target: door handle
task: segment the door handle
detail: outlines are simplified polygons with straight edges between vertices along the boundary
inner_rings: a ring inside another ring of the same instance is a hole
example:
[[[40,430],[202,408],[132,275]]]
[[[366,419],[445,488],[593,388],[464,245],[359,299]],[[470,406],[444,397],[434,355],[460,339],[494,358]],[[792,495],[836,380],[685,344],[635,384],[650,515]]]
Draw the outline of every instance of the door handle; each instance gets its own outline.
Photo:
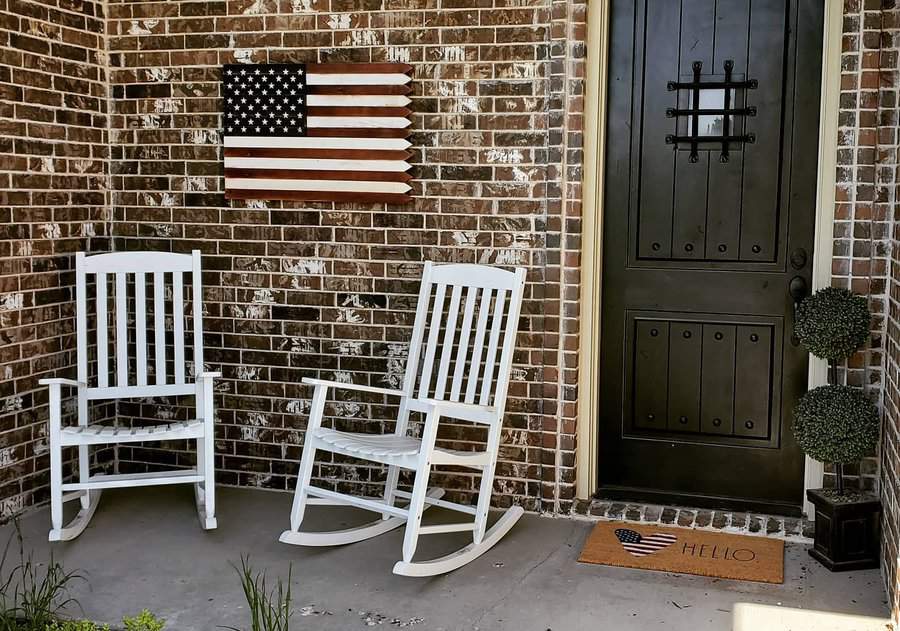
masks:
[[[808,295],[808,285],[806,280],[803,276],[797,275],[792,278],[789,284],[789,293],[793,301],[793,322],[796,324],[799,307],[801,302]],[[791,342],[796,347],[799,343],[799,338],[792,331]]]

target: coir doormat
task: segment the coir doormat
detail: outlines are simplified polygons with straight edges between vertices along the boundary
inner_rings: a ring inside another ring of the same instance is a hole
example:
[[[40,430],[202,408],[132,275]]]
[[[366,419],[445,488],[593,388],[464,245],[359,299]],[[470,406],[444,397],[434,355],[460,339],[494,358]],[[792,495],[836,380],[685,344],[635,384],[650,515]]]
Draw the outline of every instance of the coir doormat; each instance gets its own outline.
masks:
[[[784,543],[780,540],[655,525],[629,524],[622,522],[599,522],[589,536],[579,558],[580,562],[699,575],[720,578],[775,583],[783,583]]]

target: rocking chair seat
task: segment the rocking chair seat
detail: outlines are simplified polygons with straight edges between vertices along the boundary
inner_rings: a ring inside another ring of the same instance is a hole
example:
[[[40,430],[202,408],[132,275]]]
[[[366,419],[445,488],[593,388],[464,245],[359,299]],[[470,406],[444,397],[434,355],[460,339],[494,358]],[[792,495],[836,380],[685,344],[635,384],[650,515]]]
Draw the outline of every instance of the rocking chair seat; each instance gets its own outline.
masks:
[[[421,449],[421,440],[410,436],[399,436],[395,434],[376,434],[344,432],[320,427],[313,433],[319,442],[318,448],[348,456],[409,468],[414,468]],[[436,463],[453,464],[464,466],[481,466],[487,461],[487,453],[478,451],[463,451],[434,447],[432,461]]]
[[[150,441],[203,438],[204,432],[204,421],[199,419],[193,419],[188,421],[149,425],[145,426],[117,427],[98,424],[83,426],[69,426],[62,428],[60,432],[61,444],[67,446]]]

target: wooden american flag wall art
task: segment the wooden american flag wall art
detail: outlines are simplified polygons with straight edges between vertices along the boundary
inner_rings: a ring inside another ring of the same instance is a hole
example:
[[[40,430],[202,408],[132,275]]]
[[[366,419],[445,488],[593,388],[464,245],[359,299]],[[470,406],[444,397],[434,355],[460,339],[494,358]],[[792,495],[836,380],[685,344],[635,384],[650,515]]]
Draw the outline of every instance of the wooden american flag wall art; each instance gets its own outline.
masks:
[[[225,195],[229,199],[268,199],[345,202],[410,203],[409,146],[411,65],[386,63],[336,64],[236,64],[223,67]]]

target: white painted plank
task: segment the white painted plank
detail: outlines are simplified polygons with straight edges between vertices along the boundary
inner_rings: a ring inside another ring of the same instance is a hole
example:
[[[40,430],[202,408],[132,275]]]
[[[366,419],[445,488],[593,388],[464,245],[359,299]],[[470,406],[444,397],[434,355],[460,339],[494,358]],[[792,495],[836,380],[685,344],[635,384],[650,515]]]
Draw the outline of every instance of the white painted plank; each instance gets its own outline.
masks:
[[[306,81],[308,85],[403,85],[411,81],[411,75],[400,73],[376,73],[326,74],[311,73],[306,75]]]
[[[86,384],[88,377],[88,348],[89,344],[87,334],[87,301],[86,276],[84,270],[85,253],[79,251],[76,255],[76,330],[77,352],[77,377],[79,382]]]
[[[488,353],[486,359],[479,405],[488,405],[490,400],[491,390],[495,369],[495,363],[501,326],[501,322],[504,311],[506,291],[501,289],[497,294],[493,312],[493,317],[488,349]]]
[[[124,252],[100,254],[84,257],[84,269],[86,273],[111,273],[124,272],[128,273],[145,272],[157,272],[190,271],[192,263],[190,255],[173,253],[148,251],[139,252]]]
[[[448,375],[450,361],[453,349],[453,344],[457,327],[457,323],[462,289],[462,285],[454,285],[452,291],[450,304],[446,323],[441,355],[438,377],[435,389],[434,399],[440,400],[444,397]]]
[[[312,191],[357,192],[380,193],[405,193],[412,189],[409,185],[403,182],[383,182],[346,180],[306,180],[247,178],[226,178],[226,189],[244,189]]]
[[[309,116],[307,119],[307,128],[384,128],[403,129],[411,125],[411,120],[404,117],[347,116],[346,116]]]
[[[107,275],[101,272],[96,274],[96,302],[97,324],[97,335],[98,387],[108,387],[108,376],[109,372],[108,359],[108,325],[107,316],[108,312],[107,289]]]
[[[116,345],[116,362],[117,386],[124,387],[128,385],[128,367],[127,352],[128,348],[127,329],[127,317],[128,313],[127,302],[127,278],[125,273],[120,272],[115,274],[116,285],[115,292]]]
[[[309,137],[281,137],[227,136],[223,140],[225,148],[254,148],[258,147],[275,148],[320,149],[362,149],[385,150],[405,150],[411,146],[411,142],[407,139],[395,138],[379,138]]]
[[[404,107],[411,103],[411,99],[407,96],[403,95],[307,95],[307,106],[365,107]]]
[[[185,384],[185,369],[184,348],[185,344],[184,325],[183,272],[175,272],[173,276],[172,290],[173,294],[173,327],[175,384]]]
[[[185,395],[196,394],[196,385],[187,383],[182,385],[170,384],[163,384],[157,385],[151,384],[144,386],[130,386],[127,388],[109,387],[103,388],[88,388],[86,391],[86,399],[93,400],[119,398],[142,397],[159,397]]]
[[[481,370],[481,360],[484,349],[484,343],[487,327],[487,323],[492,295],[492,291],[489,287],[482,290],[482,295],[478,318],[476,326],[476,337],[473,346],[473,354],[471,362],[471,367],[467,383],[466,392],[465,403],[470,404],[474,403],[478,378]]]
[[[249,158],[227,157],[223,159],[225,168],[251,168],[313,170],[373,171],[382,172],[406,172],[410,167],[410,163],[400,160],[350,160],[328,159],[280,158]]]
[[[136,352],[136,382],[138,386],[147,386],[147,345],[146,334],[147,330],[146,311],[146,275],[142,272],[135,273],[135,330]]]
[[[199,250],[192,250],[193,264],[192,291],[192,311],[194,334],[194,373],[195,377],[205,371],[204,364],[202,288],[201,254]]]
[[[436,284],[435,296],[428,338],[426,345],[426,354],[424,359],[422,377],[421,375],[419,390],[419,397],[425,398],[429,396],[431,378],[435,357],[444,301],[447,285],[445,284]]]
[[[461,328],[453,380],[450,398],[453,401],[459,401],[463,375],[465,371],[465,365],[468,354],[475,303],[478,291],[477,287],[468,287]]]
[[[166,384],[165,317],[164,272],[154,272],[154,307],[155,359],[156,381],[157,386]]]

